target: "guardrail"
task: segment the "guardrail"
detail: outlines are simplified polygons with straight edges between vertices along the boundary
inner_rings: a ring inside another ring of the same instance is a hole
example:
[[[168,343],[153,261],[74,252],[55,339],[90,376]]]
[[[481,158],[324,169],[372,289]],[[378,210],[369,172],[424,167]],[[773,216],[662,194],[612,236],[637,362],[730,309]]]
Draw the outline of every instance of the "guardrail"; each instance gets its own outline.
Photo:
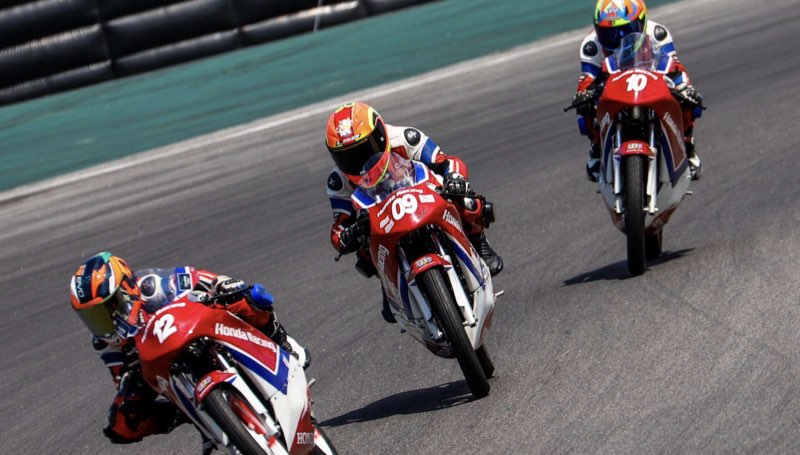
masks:
[[[303,33],[433,0],[6,0],[0,12],[0,86],[0,105],[139,73],[297,34]]]

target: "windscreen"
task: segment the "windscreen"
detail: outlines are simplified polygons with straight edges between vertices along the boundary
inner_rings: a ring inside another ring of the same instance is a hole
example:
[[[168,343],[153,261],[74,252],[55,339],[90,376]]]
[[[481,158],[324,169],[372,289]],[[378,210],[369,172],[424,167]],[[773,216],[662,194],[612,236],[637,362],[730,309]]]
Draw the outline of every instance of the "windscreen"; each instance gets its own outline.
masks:
[[[365,165],[359,183],[359,187],[371,197],[377,201],[383,200],[393,192],[403,188],[409,187],[415,185],[415,175],[413,163],[397,154],[392,152],[388,152],[381,155],[372,157]]]

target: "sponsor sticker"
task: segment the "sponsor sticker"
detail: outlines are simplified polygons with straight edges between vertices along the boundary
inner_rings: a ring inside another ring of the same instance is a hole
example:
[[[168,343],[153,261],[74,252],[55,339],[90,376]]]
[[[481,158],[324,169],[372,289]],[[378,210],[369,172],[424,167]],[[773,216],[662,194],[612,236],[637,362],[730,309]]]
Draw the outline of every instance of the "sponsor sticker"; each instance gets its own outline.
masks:
[[[277,353],[277,348],[275,344],[269,341],[263,339],[255,335],[250,332],[235,328],[230,327],[218,322],[215,325],[215,334],[235,338],[255,344],[262,347],[267,348]]]
[[[309,445],[314,444],[314,433],[312,432],[298,432],[297,435],[297,444],[302,445]]]
[[[415,263],[416,268],[421,268],[433,262],[433,260],[430,256],[426,256],[425,257],[418,259]]]
[[[443,214],[443,220],[449,224],[450,224],[455,227],[459,230],[463,230],[462,229],[460,222],[456,218],[449,210],[445,210]]]

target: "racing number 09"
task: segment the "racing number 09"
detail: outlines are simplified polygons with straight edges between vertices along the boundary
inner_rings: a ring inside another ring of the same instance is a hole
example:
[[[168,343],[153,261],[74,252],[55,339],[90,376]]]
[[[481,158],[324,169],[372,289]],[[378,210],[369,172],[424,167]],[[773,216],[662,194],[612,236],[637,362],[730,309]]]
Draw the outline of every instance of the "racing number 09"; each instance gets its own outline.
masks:
[[[394,200],[392,204],[392,215],[394,219],[398,221],[408,214],[412,214],[416,212],[418,208],[418,201],[414,194],[408,193]]]

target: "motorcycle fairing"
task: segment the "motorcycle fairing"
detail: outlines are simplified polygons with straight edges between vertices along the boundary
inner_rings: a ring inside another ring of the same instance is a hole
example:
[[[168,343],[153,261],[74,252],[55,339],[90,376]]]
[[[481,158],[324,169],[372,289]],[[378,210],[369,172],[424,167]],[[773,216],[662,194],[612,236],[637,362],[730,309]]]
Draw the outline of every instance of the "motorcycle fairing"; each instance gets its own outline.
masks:
[[[195,398],[195,387],[184,373],[173,373],[171,366],[192,342],[202,337],[209,337],[228,349],[236,362],[236,367],[221,372],[230,384],[238,390],[259,415],[266,418],[269,412],[250,386],[239,374],[245,374],[263,398],[272,402],[274,411],[292,455],[308,453],[314,448],[306,443],[310,436],[300,444],[295,437],[300,430],[309,435],[314,432],[310,417],[310,404],[305,376],[297,360],[236,316],[224,310],[209,308],[204,305],[189,301],[188,297],[162,308],[152,315],[135,339],[142,364],[142,376],[152,388],[170,399],[209,437],[227,444],[227,438],[208,414],[201,410]],[[266,439],[263,444],[271,443]]]
[[[357,210],[362,209],[367,209],[375,205],[378,201],[367,193],[360,187],[356,187],[351,197],[353,204]],[[414,168],[415,185],[428,182],[435,183],[432,181],[433,175],[422,162],[412,161]]]

